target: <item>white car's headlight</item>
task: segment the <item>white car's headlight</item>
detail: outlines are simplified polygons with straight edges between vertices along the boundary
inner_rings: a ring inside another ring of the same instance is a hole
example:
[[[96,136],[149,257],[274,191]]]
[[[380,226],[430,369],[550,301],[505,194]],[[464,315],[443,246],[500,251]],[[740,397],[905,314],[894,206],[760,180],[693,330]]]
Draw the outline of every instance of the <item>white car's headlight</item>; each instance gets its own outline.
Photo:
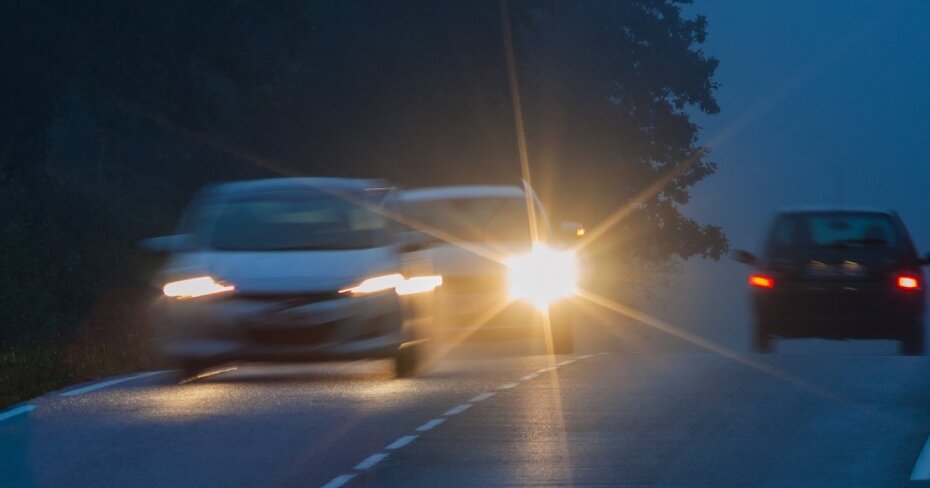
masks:
[[[421,276],[408,278],[400,285],[396,289],[397,294],[402,296],[428,292],[432,291],[443,284],[443,279],[441,275],[432,275],[428,276]]]
[[[199,297],[232,291],[236,288],[231,284],[219,282],[208,276],[204,276],[170,282],[163,286],[163,292],[165,296],[180,299],[186,299]]]
[[[395,289],[405,281],[403,275],[396,273],[367,278],[357,285],[340,290],[340,293],[349,293],[353,295],[362,295]]]
[[[357,285],[340,290],[340,293],[347,293],[356,296],[386,291],[393,289],[399,295],[408,295],[427,292],[433,290],[437,287],[442,285],[442,276],[437,275],[406,278],[402,275],[398,273],[383,275],[366,279]]]
[[[555,250],[543,245],[535,245],[530,253],[510,258],[506,262],[508,269],[508,287],[510,298],[516,300],[525,300],[541,310],[546,310],[553,302],[577,293],[578,279],[578,267],[574,253],[566,250]]]

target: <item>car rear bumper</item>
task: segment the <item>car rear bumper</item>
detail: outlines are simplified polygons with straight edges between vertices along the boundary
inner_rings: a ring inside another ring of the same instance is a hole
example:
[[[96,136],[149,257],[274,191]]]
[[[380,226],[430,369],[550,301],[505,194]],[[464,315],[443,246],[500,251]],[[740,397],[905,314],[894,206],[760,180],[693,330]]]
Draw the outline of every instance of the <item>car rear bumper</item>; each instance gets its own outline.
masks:
[[[786,290],[766,290],[754,292],[753,301],[758,322],[769,334],[787,338],[818,337],[824,338],[891,339],[898,338],[922,321],[924,313],[924,294],[920,291],[844,289],[835,290],[813,289],[790,289]]]
[[[286,300],[243,298],[233,296],[179,301],[162,298],[152,308],[152,323],[156,326],[163,354],[174,361],[222,362],[236,360],[271,361],[304,361],[350,359],[392,356],[404,340],[403,317],[400,303],[395,294],[385,293],[366,297],[340,297],[296,306]]]

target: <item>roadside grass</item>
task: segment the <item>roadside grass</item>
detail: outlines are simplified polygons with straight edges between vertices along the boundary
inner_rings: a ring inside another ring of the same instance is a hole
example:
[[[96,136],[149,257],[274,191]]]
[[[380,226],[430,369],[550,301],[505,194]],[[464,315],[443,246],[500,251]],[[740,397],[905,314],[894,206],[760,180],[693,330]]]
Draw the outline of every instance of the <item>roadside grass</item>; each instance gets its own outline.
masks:
[[[74,381],[74,376],[55,373],[60,357],[59,351],[52,347],[30,347],[32,348],[12,349],[0,351],[0,408],[15,404],[54,390],[61,388]]]
[[[145,301],[142,293],[122,293],[98,307],[77,327],[77,331],[66,338],[16,346],[10,346],[0,349],[0,409],[78,383],[130,372],[159,368],[153,334],[142,319]]]
[[[149,369],[156,365],[146,348],[127,348],[112,342],[108,344],[79,343],[63,347],[51,346],[38,346],[0,351],[0,409],[28,400],[73,384],[130,372]]]

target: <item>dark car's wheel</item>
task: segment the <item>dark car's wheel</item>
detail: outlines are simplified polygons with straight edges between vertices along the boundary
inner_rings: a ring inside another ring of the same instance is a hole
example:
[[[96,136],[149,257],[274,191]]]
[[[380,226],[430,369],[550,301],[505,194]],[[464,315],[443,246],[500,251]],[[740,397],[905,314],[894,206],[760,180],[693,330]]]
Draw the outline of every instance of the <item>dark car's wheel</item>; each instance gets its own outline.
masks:
[[[924,326],[923,321],[919,320],[911,324],[905,329],[903,337],[901,341],[901,354],[911,356],[918,356],[923,355],[925,351],[924,340]]]
[[[770,327],[766,320],[758,319],[755,324],[753,331],[753,348],[757,353],[766,354],[773,352],[773,339],[770,332]]]
[[[573,330],[571,318],[571,311],[568,304],[562,304],[550,310],[550,323],[553,351],[554,354],[570,354],[574,353],[574,345]]]
[[[403,347],[398,350],[394,358],[394,365],[396,376],[401,378],[405,378],[414,376],[418,369],[420,360],[419,355],[419,345],[412,345],[407,347]]]

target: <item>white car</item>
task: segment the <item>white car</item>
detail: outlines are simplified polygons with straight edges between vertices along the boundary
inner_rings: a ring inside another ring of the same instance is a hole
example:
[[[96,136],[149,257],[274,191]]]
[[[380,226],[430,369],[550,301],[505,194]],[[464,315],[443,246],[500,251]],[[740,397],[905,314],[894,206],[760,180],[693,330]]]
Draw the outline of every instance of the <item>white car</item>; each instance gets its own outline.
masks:
[[[406,190],[402,194],[402,208],[410,226],[432,235],[436,243],[428,249],[433,273],[442,276],[443,284],[436,290],[434,307],[436,336],[453,340],[525,338],[529,335],[550,337],[554,353],[563,354],[573,352],[573,337],[568,298],[575,293],[578,282],[578,272],[574,254],[555,245],[549,220],[537,196],[528,188],[529,198],[520,186],[451,186]],[[532,236],[528,206],[533,208],[537,232],[536,240]],[[548,316],[551,336],[545,333],[546,323]]]
[[[403,253],[410,244],[409,233],[386,216],[397,211],[396,191],[379,181],[323,178],[281,178],[212,185],[198,194],[183,218],[177,235],[146,240],[142,246],[171,255],[159,278],[164,291],[152,310],[153,323],[160,332],[164,353],[188,375],[217,364],[232,361],[306,361],[372,358],[394,358],[398,375],[412,375],[417,365],[416,347],[405,347],[418,342],[401,295],[431,289],[428,278],[404,276]]]

